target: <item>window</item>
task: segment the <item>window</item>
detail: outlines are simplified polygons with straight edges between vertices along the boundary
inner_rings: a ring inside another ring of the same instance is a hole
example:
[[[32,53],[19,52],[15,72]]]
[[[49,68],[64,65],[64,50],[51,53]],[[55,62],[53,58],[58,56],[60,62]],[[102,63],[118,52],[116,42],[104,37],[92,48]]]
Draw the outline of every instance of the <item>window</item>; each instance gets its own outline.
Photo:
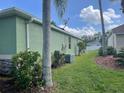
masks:
[[[69,49],[71,49],[71,37],[69,37]]]

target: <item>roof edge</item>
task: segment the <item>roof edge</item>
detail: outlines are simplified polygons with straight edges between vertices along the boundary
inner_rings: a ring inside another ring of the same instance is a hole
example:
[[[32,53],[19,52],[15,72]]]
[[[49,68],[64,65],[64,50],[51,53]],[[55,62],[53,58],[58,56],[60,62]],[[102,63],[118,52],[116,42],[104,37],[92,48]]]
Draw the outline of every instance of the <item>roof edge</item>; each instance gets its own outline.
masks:
[[[5,9],[1,10],[0,11],[0,17],[6,17],[7,15],[10,16],[8,15],[12,16],[10,15],[16,15],[28,20],[31,20],[32,18],[32,21],[42,25],[42,23],[41,19],[39,19],[34,16],[33,15],[26,12],[16,7],[12,7],[10,8]],[[52,25],[51,24],[51,28],[59,31],[63,33],[71,36],[78,39],[83,40],[81,38],[74,35],[66,31],[65,33],[65,30],[62,29],[56,26]]]

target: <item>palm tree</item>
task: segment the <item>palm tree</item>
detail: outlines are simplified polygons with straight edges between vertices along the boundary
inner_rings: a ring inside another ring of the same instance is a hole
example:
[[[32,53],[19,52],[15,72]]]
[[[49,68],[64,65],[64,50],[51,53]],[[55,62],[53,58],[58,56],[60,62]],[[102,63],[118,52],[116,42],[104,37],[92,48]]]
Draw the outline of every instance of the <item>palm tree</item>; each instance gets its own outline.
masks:
[[[51,20],[50,16],[51,12],[51,7],[50,9],[51,1],[52,0],[43,0],[43,12],[42,10],[43,14],[43,56],[42,71],[42,78],[46,87],[52,87],[53,85],[52,79],[51,64],[51,59],[50,46],[51,30],[51,23],[50,25]],[[56,8],[60,17],[62,17],[65,11],[66,4],[67,0],[54,0]]]
[[[121,9],[124,14],[124,0],[121,0],[121,6],[122,8]],[[112,1],[120,1],[118,0],[109,0]]]
[[[124,0],[121,0],[122,11],[124,14]]]
[[[99,0],[99,4],[100,14],[101,20],[102,32],[102,47],[103,55],[106,55],[106,46],[107,48],[106,41],[106,37],[104,24],[104,20],[103,16],[102,5],[101,0]]]

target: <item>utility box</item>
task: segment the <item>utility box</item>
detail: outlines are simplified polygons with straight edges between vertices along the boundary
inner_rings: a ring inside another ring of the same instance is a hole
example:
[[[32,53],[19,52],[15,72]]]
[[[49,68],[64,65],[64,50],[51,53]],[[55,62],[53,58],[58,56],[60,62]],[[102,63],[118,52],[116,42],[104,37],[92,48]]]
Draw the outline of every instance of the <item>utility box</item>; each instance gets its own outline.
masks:
[[[75,58],[75,56],[74,55],[66,54],[65,57],[65,62],[68,63],[73,63]]]

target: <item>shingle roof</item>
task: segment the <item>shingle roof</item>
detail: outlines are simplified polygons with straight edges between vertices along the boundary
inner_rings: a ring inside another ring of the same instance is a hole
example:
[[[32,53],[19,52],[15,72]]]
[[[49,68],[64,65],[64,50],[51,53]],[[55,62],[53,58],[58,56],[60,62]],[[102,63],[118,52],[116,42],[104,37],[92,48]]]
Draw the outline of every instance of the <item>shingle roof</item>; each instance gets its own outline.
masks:
[[[32,19],[34,23],[35,22],[38,23],[42,25],[42,23],[41,19],[39,19],[28,13],[22,10],[15,7],[11,7],[11,8],[1,10],[0,13],[0,18],[2,18],[10,16],[14,16],[15,15],[23,18],[28,20]],[[62,33],[69,35],[73,37],[81,40],[81,38],[74,35],[58,27],[52,25],[52,27],[51,25],[52,29],[54,29]]]
[[[124,24],[122,25],[121,25],[113,29],[112,30],[113,33],[118,34],[124,34]]]

